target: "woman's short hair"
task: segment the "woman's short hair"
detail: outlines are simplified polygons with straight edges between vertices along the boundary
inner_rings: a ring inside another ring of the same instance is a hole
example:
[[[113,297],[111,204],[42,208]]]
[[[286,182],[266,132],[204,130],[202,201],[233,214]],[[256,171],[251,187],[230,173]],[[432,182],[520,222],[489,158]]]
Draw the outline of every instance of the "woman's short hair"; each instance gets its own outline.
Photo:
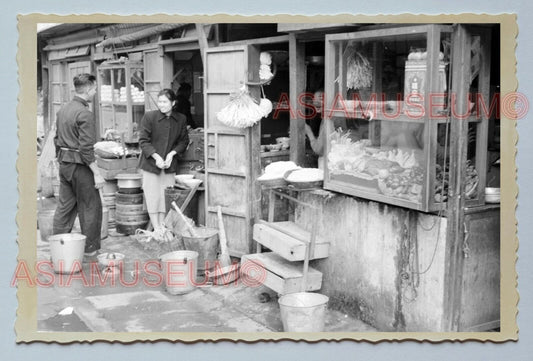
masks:
[[[176,100],[176,96],[174,92],[170,89],[166,88],[159,91],[158,96],[163,96],[167,97],[168,100],[171,101],[171,102]]]
[[[84,92],[86,88],[92,86],[96,83],[96,79],[94,75],[87,73],[82,73],[77,75],[73,78],[73,82],[76,93],[80,94]]]

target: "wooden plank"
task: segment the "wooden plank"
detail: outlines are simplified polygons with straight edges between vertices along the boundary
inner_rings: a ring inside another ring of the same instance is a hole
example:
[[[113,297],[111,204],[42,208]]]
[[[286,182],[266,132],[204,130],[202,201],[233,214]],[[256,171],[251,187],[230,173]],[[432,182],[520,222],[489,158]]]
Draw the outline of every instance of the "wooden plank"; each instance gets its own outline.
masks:
[[[289,43],[289,70],[290,92],[290,106],[295,116],[290,118],[290,148],[291,154],[290,159],[297,164],[304,164],[305,160],[305,122],[298,117],[298,111],[302,108],[298,103],[299,96],[305,92],[305,45],[297,40],[295,34],[290,34]]]
[[[326,34],[326,41],[343,41],[363,39],[367,41],[377,39],[384,41],[389,39],[396,40],[398,36],[405,35],[420,35],[422,39],[426,37],[424,35],[428,30],[429,28],[435,26],[431,24],[427,25],[401,26],[393,28],[370,30],[349,33],[331,34]],[[451,26],[439,25],[438,27],[439,31],[443,31],[450,32],[452,28]]]
[[[436,170],[435,163],[437,155],[438,139],[437,141],[438,129],[438,124],[436,120],[430,118],[428,113],[431,111],[431,101],[430,94],[440,93],[439,69],[440,33],[436,27],[429,27],[426,47],[427,49],[427,67],[426,71],[427,85],[425,88],[424,101],[424,106],[426,110],[426,115],[420,119],[426,122],[424,129],[424,139],[425,139],[423,151],[426,162],[425,166],[427,171],[424,174],[424,190],[422,194],[422,204],[429,204],[429,209],[434,210],[435,205],[434,192],[435,188]]]
[[[304,261],[306,250],[311,239],[311,234],[297,226],[292,222],[277,222],[273,225],[277,225],[281,228],[275,228],[270,224],[259,223],[254,225],[254,231],[253,236],[254,240],[278,254],[288,261]],[[311,259],[318,259],[328,257],[330,244],[322,239],[318,239],[315,246],[314,255]],[[291,234],[281,231],[284,227],[289,232],[293,234],[298,234],[298,238],[292,236]],[[302,238],[307,240],[302,242]]]
[[[246,177],[246,173],[238,171],[228,169],[206,168],[206,171],[212,174],[226,175],[231,176],[242,177]]]
[[[452,113],[450,148],[450,177],[447,216],[448,224],[446,238],[445,283],[444,315],[443,326],[446,331],[457,331],[459,326],[460,311],[461,307],[462,279],[464,260],[463,246],[464,238],[464,176],[466,169],[466,160],[468,125],[466,121],[454,118]],[[455,106],[458,114],[465,114],[466,106],[465,97],[468,91],[470,66],[470,44],[467,32],[463,25],[458,25],[452,39],[453,53],[452,61],[454,65],[452,77],[452,93],[457,94],[457,102]]]
[[[464,260],[464,267],[461,273],[462,284],[460,314],[458,330],[463,331],[475,328],[481,331],[489,331],[495,322],[500,320],[500,229],[500,213],[497,209],[489,212],[476,213],[465,216],[466,233],[465,238],[465,245],[468,251],[469,257]]]
[[[486,185],[487,167],[487,152],[489,117],[485,112],[481,112],[481,123],[477,125],[476,146],[476,162],[475,166],[479,176],[478,191],[479,204],[484,204],[484,189]],[[485,104],[490,104],[490,78],[491,56],[491,35],[489,29],[476,29],[481,37],[480,45],[481,43],[480,56],[481,62],[479,71],[478,92],[480,93]]]
[[[251,45],[260,45],[269,44],[284,43],[289,42],[289,35],[283,35],[279,36],[269,37],[235,41],[220,43],[220,46],[230,46]]]
[[[203,67],[205,68],[206,64],[205,55],[205,51],[208,47],[207,37],[204,30],[204,24],[199,23],[195,23],[195,26],[197,34],[200,51]]]
[[[264,274],[260,274],[263,285],[274,290],[279,294],[285,294],[299,292],[301,291],[301,287],[303,275],[301,267],[287,261],[273,253],[261,253],[259,254],[253,254],[243,255],[241,262],[241,273],[242,277],[247,277],[246,270],[253,270],[257,273],[257,266],[263,269]],[[312,291],[321,289],[322,279],[322,273],[309,267],[306,291]],[[247,262],[253,262],[256,266],[252,267],[246,265]],[[252,279],[260,278],[257,276]]]

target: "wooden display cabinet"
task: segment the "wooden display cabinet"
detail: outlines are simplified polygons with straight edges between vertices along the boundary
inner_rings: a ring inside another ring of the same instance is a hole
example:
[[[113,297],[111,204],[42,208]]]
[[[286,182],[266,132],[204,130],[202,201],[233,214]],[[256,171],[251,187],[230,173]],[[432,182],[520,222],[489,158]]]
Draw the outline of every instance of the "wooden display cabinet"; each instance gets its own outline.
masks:
[[[456,167],[463,167],[464,194],[467,206],[483,205],[486,173],[488,115],[479,110],[483,101],[488,109],[490,69],[490,33],[471,29],[468,39],[458,40],[453,37],[454,27],[450,25],[430,24],[370,30],[351,33],[326,35],[325,113],[324,117],[328,134],[325,151],[325,188],[342,193],[426,212],[445,210],[448,197],[448,185]],[[454,77],[454,72],[466,71],[452,57],[454,53],[469,53],[464,47],[470,48],[469,71],[466,77]],[[460,156],[450,150],[453,137],[459,137],[467,143],[467,151]],[[452,124],[467,121],[468,134],[458,134]],[[474,93],[471,101],[466,97],[464,79],[470,82],[466,92]]]
[[[139,138],[138,130],[140,126],[140,122],[145,112],[144,77],[143,63],[139,62],[108,62],[98,66],[98,94],[100,114],[100,135],[103,139],[108,131],[113,130],[120,134],[124,134],[124,141],[128,143],[137,143]]]

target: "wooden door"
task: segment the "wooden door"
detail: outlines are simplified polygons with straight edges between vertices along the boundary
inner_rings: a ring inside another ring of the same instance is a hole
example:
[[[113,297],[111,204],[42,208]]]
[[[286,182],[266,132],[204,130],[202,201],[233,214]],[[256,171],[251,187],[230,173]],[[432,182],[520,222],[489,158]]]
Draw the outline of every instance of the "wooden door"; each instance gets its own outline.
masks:
[[[73,79],[76,75],[84,73],[92,73],[91,61],[78,61],[80,62],[68,63],[68,70],[67,83],[69,91],[69,95],[68,100],[72,99],[75,95],[75,91],[73,83]],[[94,113],[94,102],[89,102],[89,109]]]
[[[65,70],[65,63],[60,62],[56,62],[50,64],[51,69],[49,81],[49,90],[50,88],[49,97],[49,117],[51,125],[51,128],[55,130],[56,115],[62,105],[69,101],[67,94],[68,94],[68,81],[67,76]]]
[[[226,126],[216,119],[216,114],[228,103],[230,94],[238,90],[247,80],[256,81],[258,77],[259,51],[253,46],[239,46],[237,47],[222,47],[207,49],[205,54],[204,121],[206,185],[206,226],[217,228],[217,206],[221,205],[230,255],[238,257],[251,252],[253,223],[260,210],[260,189],[255,181],[260,171],[260,125],[258,124],[250,128],[239,129]],[[260,90],[250,86],[249,92],[257,98]]]
[[[171,88],[172,74],[172,69],[173,65],[172,60],[167,54],[161,54],[157,49],[145,51],[143,61],[144,65],[145,101],[145,111],[153,110],[157,109],[157,95],[159,91],[165,88]]]

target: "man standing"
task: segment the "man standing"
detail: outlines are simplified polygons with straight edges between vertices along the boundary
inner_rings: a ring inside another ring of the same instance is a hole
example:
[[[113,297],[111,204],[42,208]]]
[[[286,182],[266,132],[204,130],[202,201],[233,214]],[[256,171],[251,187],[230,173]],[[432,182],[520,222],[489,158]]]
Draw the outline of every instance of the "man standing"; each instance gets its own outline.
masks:
[[[100,248],[102,216],[102,206],[99,191],[105,181],[100,174],[95,161],[94,146],[96,139],[96,122],[94,114],[88,109],[88,102],[92,100],[96,93],[96,80],[93,75],[84,73],[75,76],[73,80],[76,94],[73,99],[58,111],[57,116],[56,136],[54,140],[57,158],[60,165],[59,172],[60,184],[58,204],[54,217],[53,234],[67,233],[71,232],[76,216],[79,215],[81,230],[82,234],[86,236],[85,256],[94,256]]]
[[[192,88],[189,83],[183,82],[180,86],[177,92],[177,96],[176,111],[186,116],[187,121],[187,125],[194,129],[197,128],[195,121],[193,119],[191,111],[191,103],[189,99],[191,95]]]

